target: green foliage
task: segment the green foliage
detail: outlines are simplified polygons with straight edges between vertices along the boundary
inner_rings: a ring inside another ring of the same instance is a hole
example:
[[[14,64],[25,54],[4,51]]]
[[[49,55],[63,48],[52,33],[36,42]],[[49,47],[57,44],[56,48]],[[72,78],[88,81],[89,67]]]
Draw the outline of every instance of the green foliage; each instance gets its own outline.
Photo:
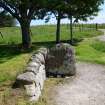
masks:
[[[91,0],[87,1],[89,0],[81,0],[83,1],[79,0],[78,1],[74,1],[71,3],[70,1],[68,4],[69,8],[68,6],[69,11],[68,14],[73,16],[78,22],[78,20],[82,20],[86,21],[88,17],[93,18],[90,16],[96,16],[99,10],[100,10],[99,6],[105,1],[103,0],[93,0],[95,1]]]
[[[105,47],[101,47],[103,46],[103,42],[97,41],[97,42],[92,39],[88,38],[90,39],[85,39],[84,41],[79,43],[79,45],[75,47],[76,49],[76,56],[77,60],[90,62],[95,63],[101,64],[105,64],[105,52],[103,50]]]
[[[31,21],[33,18],[34,16],[34,19],[42,18],[44,12],[42,12],[42,11],[44,7],[42,6],[46,5],[46,0],[42,1],[44,0],[0,0],[0,8],[2,8],[9,13],[15,18],[16,18],[19,23],[20,23],[22,35],[22,47],[25,49],[27,49],[31,47],[31,43],[30,30],[30,25]]]
[[[6,13],[8,12],[3,11],[1,12],[0,13],[0,27],[5,27],[14,26],[15,25],[15,21],[13,17],[8,14]]]

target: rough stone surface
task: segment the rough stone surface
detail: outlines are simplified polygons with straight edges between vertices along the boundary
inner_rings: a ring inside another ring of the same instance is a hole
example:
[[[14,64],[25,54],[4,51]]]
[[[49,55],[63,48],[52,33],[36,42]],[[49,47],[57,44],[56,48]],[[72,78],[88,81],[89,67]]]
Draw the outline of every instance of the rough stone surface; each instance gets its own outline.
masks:
[[[76,71],[75,64],[74,51],[70,45],[68,44],[60,43],[62,44],[57,44],[55,47],[51,48],[46,59],[46,71],[48,75],[56,75],[54,76],[58,75],[67,76],[75,75]]]
[[[35,79],[35,74],[32,72],[27,72],[22,74],[21,73],[18,77],[17,75],[17,80],[22,82],[23,83],[28,84],[29,83],[33,83]]]
[[[26,70],[28,72],[32,72],[36,75],[38,72],[38,67],[27,67]]]
[[[42,47],[44,48],[41,48],[37,51],[44,55],[45,60],[46,58],[46,57],[49,51],[49,49]]]
[[[28,96],[30,101],[36,101],[38,100],[40,95],[41,95],[41,91],[43,88],[45,78],[46,79],[45,64],[45,58],[47,55],[47,49],[45,48],[42,49],[42,48],[36,53],[34,53],[29,61],[29,62],[26,68],[25,73],[21,74],[17,76],[17,81],[21,83],[18,83],[22,85],[25,87],[27,96]]]
[[[26,69],[26,71],[32,72],[36,74],[39,72],[39,69],[41,65],[39,63],[35,62],[34,63],[33,61],[29,63]]]
[[[45,59],[43,54],[39,53],[37,54],[35,54],[35,58],[36,57],[35,59],[40,59],[38,60],[43,64],[45,64]]]

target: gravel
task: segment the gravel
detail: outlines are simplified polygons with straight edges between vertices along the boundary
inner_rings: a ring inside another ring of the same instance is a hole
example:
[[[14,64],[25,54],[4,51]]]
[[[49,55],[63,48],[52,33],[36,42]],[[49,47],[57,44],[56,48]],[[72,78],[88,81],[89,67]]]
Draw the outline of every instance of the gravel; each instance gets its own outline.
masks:
[[[105,66],[96,64],[87,63],[83,63],[79,62],[78,64],[77,62],[77,72],[76,76],[71,77],[66,79],[64,83],[64,84],[58,86],[57,85],[53,91],[53,93],[56,93],[53,95],[54,103],[57,105],[105,105]]]

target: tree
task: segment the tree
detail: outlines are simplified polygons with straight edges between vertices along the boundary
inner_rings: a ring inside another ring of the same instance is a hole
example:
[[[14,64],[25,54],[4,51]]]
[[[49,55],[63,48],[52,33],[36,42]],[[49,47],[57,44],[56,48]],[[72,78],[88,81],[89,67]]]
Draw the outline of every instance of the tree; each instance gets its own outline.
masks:
[[[50,1],[46,3],[48,3],[47,6],[47,10],[51,12],[51,13],[55,15],[57,22],[56,35],[56,43],[60,43],[60,28],[61,20],[62,18],[66,18],[67,17],[63,11],[64,11],[65,5],[65,1],[63,0],[50,0]],[[52,4],[52,2],[53,2],[53,3]]]
[[[16,25],[15,24],[15,19],[5,11],[4,10],[0,12],[0,27],[8,27]]]
[[[66,17],[63,12],[64,11],[58,10],[56,14],[55,13],[56,20],[57,18],[57,22],[56,35],[56,43],[60,43],[60,32],[61,26],[60,28],[61,24],[61,20],[62,18],[66,18]]]
[[[49,8],[50,11],[55,14],[56,19],[57,17],[57,22],[56,37],[56,43],[59,43],[60,41],[60,22],[62,18],[67,18],[67,16],[70,20],[70,38],[71,42],[70,40],[71,44],[73,41],[73,35],[72,31],[73,33],[72,28],[73,30],[72,26],[73,20],[74,17],[76,21],[79,20],[85,20],[89,17],[91,16],[95,16],[99,10],[99,6],[103,3],[104,0],[91,0],[87,1],[89,0],[50,0],[49,4],[47,8]],[[52,3],[51,1],[52,1],[54,2]]]
[[[76,0],[70,1],[72,0],[66,0],[66,4],[65,2],[66,6],[66,12],[68,15],[69,20],[70,18],[70,31],[71,35],[70,33],[71,37],[70,35],[71,39],[71,44],[73,42],[73,38],[72,27],[72,18],[75,18],[76,21],[81,20],[87,20],[87,18],[92,16],[96,16],[99,10],[100,10],[99,6],[105,1],[103,0]]]
[[[22,46],[25,48],[30,48],[31,44],[30,30],[30,26],[31,20],[34,18],[32,17],[36,18],[38,17],[34,17],[43,6],[42,4],[46,3],[46,1],[40,0],[0,0],[0,7],[1,7],[8,12],[15,18],[19,21],[21,27],[22,37]]]

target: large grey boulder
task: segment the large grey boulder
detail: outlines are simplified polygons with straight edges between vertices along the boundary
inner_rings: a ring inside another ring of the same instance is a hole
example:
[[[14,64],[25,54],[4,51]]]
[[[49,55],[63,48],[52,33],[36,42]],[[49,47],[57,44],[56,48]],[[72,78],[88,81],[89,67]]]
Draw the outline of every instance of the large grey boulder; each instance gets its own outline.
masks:
[[[46,59],[46,69],[47,75],[51,75],[58,76],[56,75],[66,76],[70,76],[75,75],[76,71],[75,63],[75,59],[74,54],[75,56],[74,49],[70,46],[72,45],[61,43],[59,44],[58,44],[54,47],[50,49],[48,55]]]

